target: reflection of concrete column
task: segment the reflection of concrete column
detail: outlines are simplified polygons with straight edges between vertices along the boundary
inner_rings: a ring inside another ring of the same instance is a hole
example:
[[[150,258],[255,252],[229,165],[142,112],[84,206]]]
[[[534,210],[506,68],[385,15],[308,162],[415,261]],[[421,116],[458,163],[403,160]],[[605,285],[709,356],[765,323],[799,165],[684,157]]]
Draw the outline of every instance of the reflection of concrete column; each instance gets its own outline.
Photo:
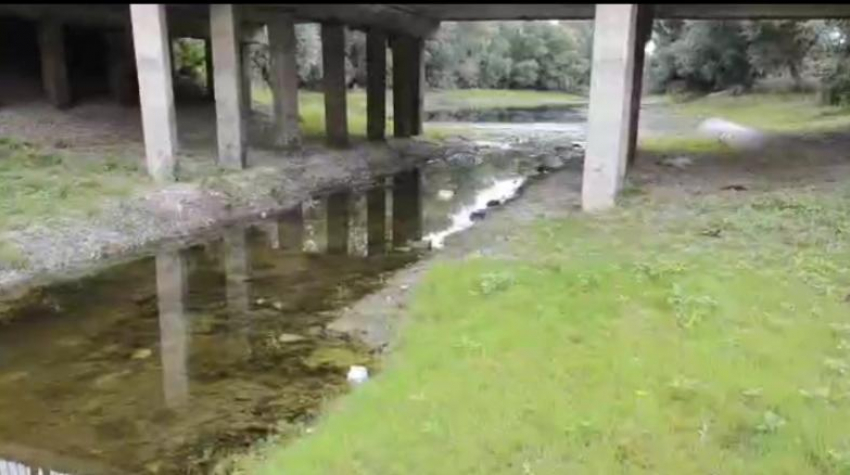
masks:
[[[282,248],[288,250],[296,250],[303,251],[304,229],[304,221],[302,211],[302,206],[297,206],[279,215],[278,219],[280,242]]]
[[[331,194],[327,200],[327,251],[330,253],[347,253],[348,249],[349,225],[349,205],[351,198],[351,193],[346,191]]]
[[[594,35],[590,98],[588,117],[588,136],[582,184],[582,206],[585,211],[601,210],[612,207],[622,185],[628,154],[631,120],[632,96],[634,84],[634,64],[638,6],[634,4],[596,4],[594,31],[607,33]]]
[[[278,221],[270,221],[262,224],[262,227],[270,248],[273,249],[280,249],[281,245],[280,240],[280,227]]]
[[[250,272],[250,266],[245,228],[233,227],[225,230],[223,234],[224,242],[224,260],[226,283],[226,295],[227,305],[231,318],[245,315],[249,312],[250,299],[248,283]]]
[[[367,236],[368,254],[374,254],[384,252],[386,248],[387,236],[387,187],[379,185],[370,189],[367,193]]]
[[[131,4],[132,29],[133,33],[146,159],[149,174],[159,182],[170,181],[174,179],[177,164],[175,155],[177,147],[177,137],[171,69],[171,60],[169,56],[167,23],[164,4]]]
[[[325,198],[318,197],[305,200],[302,205],[303,229],[303,251],[309,253],[323,253],[327,251],[328,240],[327,239],[328,228],[327,215],[327,202]]]
[[[403,246],[410,242],[420,240],[422,235],[421,183],[420,173],[417,169],[397,173],[393,178],[393,195],[392,204],[393,226],[393,246]]]
[[[240,24],[239,5],[229,4],[210,4],[211,33],[215,81],[216,124],[218,147],[218,164],[226,168],[243,169],[246,163],[246,129],[243,96],[243,83],[240,44]]]
[[[156,255],[156,279],[159,315],[160,343],[160,350],[163,375],[163,388],[166,407],[173,408],[184,405],[188,401],[189,385],[187,368],[188,364],[188,355],[189,335],[184,306],[187,295],[187,275],[184,257],[179,251],[164,251]]]
[[[368,216],[369,212],[368,203],[368,193],[361,191],[354,191],[349,202],[350,205],[348,227],[348,255],[364,257],[368,255],[369,248],[368,243]]]
[[[346,146],[348,142],[347,107],[345,68],[345,33],[344,26],[340,24],[321,24],[321,30],[323,77],[322,81],[323,85],[325,109],[326,138],[329,145],[336,146]]]

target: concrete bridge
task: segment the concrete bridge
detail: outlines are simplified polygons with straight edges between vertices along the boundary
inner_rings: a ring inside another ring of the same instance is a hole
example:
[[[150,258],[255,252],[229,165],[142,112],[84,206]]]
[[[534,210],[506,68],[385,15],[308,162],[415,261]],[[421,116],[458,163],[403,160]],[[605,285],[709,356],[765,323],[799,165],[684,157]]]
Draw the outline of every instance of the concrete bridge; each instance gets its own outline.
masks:
[[[250,108],[244,44],[265,26],[271,54],[271,79],[276,142],[287,147],[300,144],[295,23],[320,22],[327,143],[340,148],[348,144],[344,55],[346,27],[367,32],[367,139],[384,141],[386,117],[386,47],[391,47],[393,63],[393,135],[403,138],[421,134],[424,84],[423,40],[436,31],[441,21],[565,19],[591,19],[595,22],[586,156],[582,197],[584,210],[599,210],[613,206],[635,148],[645,47],[654,18],[709,19],[850,18],[850,5],[844,4],[554,4],[441,4],[369,4],[167,5],[163,4],[41,5],[0,5],[0,16],[24,18],[37,22],[43,89],[56,107],[69,107],[71,102],[63,25],[84,25],[101,29],[109,40],[109,81],[117,99],[127,101],[139,98],[148,172],[159,182],[174,180],[178,148],[172,77],[171,38],[190,37],[206,40],[208,83],[214,85],[218,165],[239,170],[247,165],[246,112]]]

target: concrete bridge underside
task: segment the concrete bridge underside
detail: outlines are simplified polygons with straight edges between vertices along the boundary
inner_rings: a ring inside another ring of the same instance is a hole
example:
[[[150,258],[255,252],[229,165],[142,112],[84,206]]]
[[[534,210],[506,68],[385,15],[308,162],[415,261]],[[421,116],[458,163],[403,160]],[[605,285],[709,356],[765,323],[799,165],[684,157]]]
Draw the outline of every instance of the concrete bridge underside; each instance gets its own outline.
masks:
[[[0,4],[0,16],[23,18],[37,22],[43,87],[48,99],[59,108],[71,106],[62,27],[66,25],[80,25],[102,29],[110,44],[109,82],[119,101],[140,101],[147,168],[152,176],[163,183],[174,179],[178,149],[172,78],[171,39],[184,36],[206,40],[209,82],[214,87],[218,165],[238,169],[246,166],[246,111],[250,108],[244,44],[260,37],[269,44],[275,132],[280,146],[297,146],[300,142],[296,48],[294,25],[301,22],[321,22],[327,143],[341,148],[348,144],[344,42],[346,28],[365,31],[367,38],[367,135],[370,140],[381,141],[385,136],[386,47],[392,48],[393,78],[394,135],[403,138],[422,133],[422,95],[424,87],[423,40],[435,32],[441,21],[581,19],[594,20],[594,39],[582,200],[585,211],[612,207],[635,149],[645,44],[654,18],[709,19],[850,18],[849,4],[511,4],[354,4],[176,5],[154,4],[44,5]]]

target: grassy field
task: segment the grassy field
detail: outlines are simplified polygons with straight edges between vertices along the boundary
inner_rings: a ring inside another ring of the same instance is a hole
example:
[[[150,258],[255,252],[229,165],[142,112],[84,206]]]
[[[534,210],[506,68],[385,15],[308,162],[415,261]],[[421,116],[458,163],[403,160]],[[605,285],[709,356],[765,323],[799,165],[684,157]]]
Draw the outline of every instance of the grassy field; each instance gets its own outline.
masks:
[[[442,265],[432,270],[416,290],[411,319],[397,350],[374,380],[331,406],[315,429],[287,447],[270,443],[262,455],[243,462],[247,474],[560,474],[569,473],[754,474],[850,474],[850,314],[846,300],[850,287],[850,187],[831,191],[776,192],[748,198],[704,197],[676,203],[651,203],[639,194],[628,198],[620,209],[599,217],[582,216],[542,222],[516,232],[525,237],[518,261],[479,259]]]

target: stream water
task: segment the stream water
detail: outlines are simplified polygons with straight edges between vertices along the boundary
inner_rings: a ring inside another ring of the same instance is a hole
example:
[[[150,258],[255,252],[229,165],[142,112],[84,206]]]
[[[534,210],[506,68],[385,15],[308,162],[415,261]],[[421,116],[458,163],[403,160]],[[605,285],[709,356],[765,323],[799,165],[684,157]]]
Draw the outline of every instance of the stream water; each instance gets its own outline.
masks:
[[[472,225],[486,209],[510,199],[539,164],[524,154],[505,154],[438,162],[378,179],[365,188],[333,190],[313,197],[296,207],[262,219],[223,228],[192,241],[190,247],[162,246],[141,259],[117,265],[81,278],[68,279],[35,289],[0,306],[0,475],[61,474],[69,475],[207,473],[218,458],[295,423],[311,420],[325,401],[348,390],[345,374],[354,363],[377,369],[370,349],[349,336],[325,329],[338,310],[380,287],[389,273],[415,261],[428,246],[411,245],[425,238],[436,248],[451,234]]]

